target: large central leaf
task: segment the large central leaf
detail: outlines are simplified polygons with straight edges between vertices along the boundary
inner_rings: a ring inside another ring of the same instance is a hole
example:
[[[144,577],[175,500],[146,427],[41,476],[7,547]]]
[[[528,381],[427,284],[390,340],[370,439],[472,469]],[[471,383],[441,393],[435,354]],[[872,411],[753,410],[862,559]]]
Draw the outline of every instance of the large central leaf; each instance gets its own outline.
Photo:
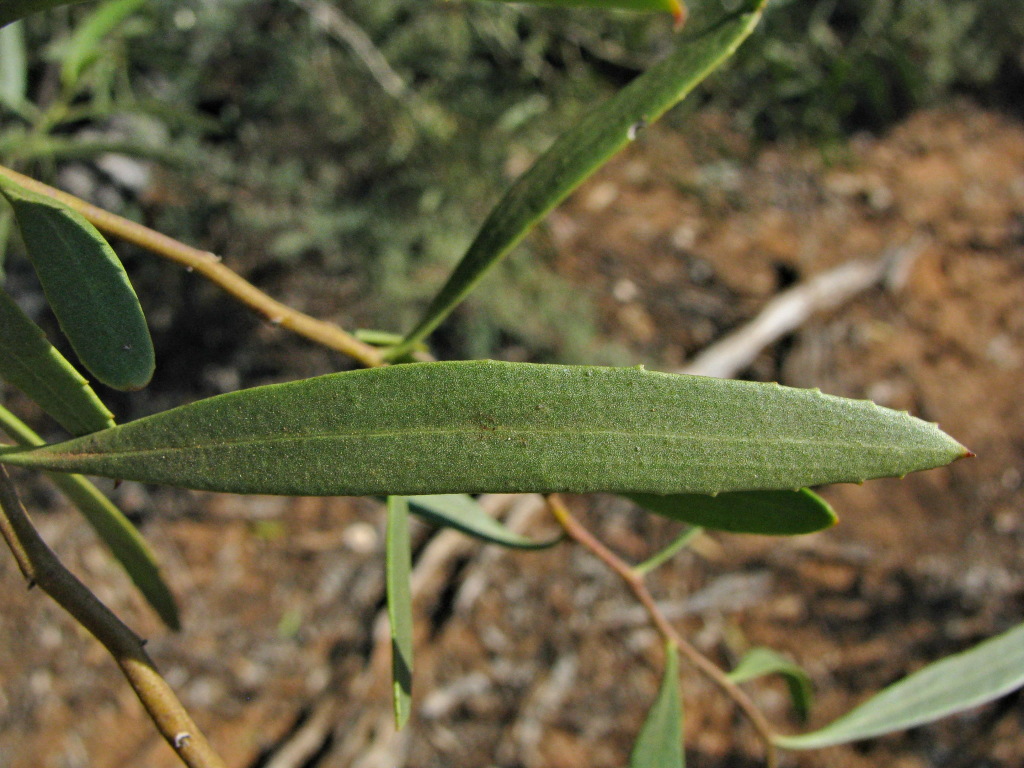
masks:
[[[889,476],[942,465],[966,455],[965,449],[932,424],[872,404],[774,385],[649,372],[639,368],[605,368],[474,361],[412,364],[342,373],[218,396],[61,444],[33,450],[14,449],[0,455],[0,460],[18,465],[229,492],[301,495],[437,494],[463,492],[575,492],[700,493],[797,487]]]

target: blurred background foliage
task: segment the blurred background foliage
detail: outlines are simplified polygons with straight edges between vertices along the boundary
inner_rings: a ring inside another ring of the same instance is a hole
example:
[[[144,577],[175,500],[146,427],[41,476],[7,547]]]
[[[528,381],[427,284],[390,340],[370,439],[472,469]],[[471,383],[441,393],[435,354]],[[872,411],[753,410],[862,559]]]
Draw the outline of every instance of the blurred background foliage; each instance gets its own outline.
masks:
[[[16,167],[225,257],[229,264],[288,303],[349,328],[408,329],[508,182],[591,104],[625,83],[678,42],[666,18],[454,0],[106,0],[40,14],[3,30],[0,43],[0,159]],[[857,130],[879,131],[915,108],[961,94],[1019,114],[1024,86],[1024,17],[1016,0],[772,0],[765,23],[732,64],[668,120],[681,125],[696,108],[720,109],[757,140],[800,139],[830,146]],[[598,338],[591,302],[550,270],[551,242],[541,235],[519,250],[433,339],[438,355],[623,363],[629,356]],[[296,364],[292,339],[279,339],[257,356],[238,341],[261,327],[243,312],[226,313],[218,292],[151,259],[121,248],[143,295],[161,359],[155,388],[204,394],[277,378],[323,372],[345,364],[327,353]],[[15,290],[32,288],[22,259],[11,259],[9,280]],[[693,25],[719,10],[722,0],[706,0],[691,7]],[[6,211],[0,218],[0,239],[8,240]]]

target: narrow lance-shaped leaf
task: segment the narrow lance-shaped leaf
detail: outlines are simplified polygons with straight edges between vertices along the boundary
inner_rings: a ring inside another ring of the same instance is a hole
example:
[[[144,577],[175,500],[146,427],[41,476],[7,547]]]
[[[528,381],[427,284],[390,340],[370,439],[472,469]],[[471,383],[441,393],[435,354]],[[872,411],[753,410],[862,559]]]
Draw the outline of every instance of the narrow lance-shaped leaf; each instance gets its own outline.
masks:
[[[648,714],[631,754],[630,768],[683,768],[685,764],[682,727],[683,713],[679,689],[678,650],[674,643],[668,642],[665,651],[665,668],[657,699]]]
[[[927,666],[885,689],[844,716],[818,731],[801,735],[776,737],[775,742],[781,747],[794,750],[815,749],[869,738],[914,727],[994,700],[1024,685],[1024,623],[963,652],[946,658]]]
[[[64,443],[28,451],[0,450],[0,460],[10,464],[228,492],[294,495],[364,495],[511,492],[713,493],[727,491],[791,488],[896,475],[946,464],[969,453],[934,425],[876,405],[775,385],[652,372],[641,369],[473,361],[411,364],[347,372],[221,395]]]
[[[682,531],[671,543],[644,561],[632,567],[632,571],[639,577],[649,573],[668,562],[677,554],[688,546],[705,531],[701,526],[689,526]]]
[[[148,0],[106,0],[89,13],[88,17],[77,26],[63,49],[61,75],[66,88],[72,86],[81,74],[98,55],[104,38],[120,24],[145,4]]]
[[[470,496],[463,494],[446,494],[442,495],[428,495],[410,496],[408,500],[414,512],[434,524],[452,528],[485,541],[512,548],[527,549],[539,549],[549,547],[561,541],[558,537],[544,541],[539,541],[517,534],[492,517]]]
[[[808,489],[804,488],[799,490],[765,491],[723,493],[714,496],[694,494],[664,495],[631,494],[627,497],[647,510],[667,517],[703,527],[737,533],[748,533],[766,535],[797,535],[819,531],[830,527],[837,522],[837,517],[829,505],[819,496]]]
[[[806,671],[794,662],[769,648],[757,647],[747,652],[728,676],[733,682],[740,683],[773,674],[780,674],[786,681],[795,710],[802,721],[808,717],[813,697],[811,681]]]
[[[12,205],[26,248],[47,298],[61,327],[84,366],[101,382],[118,389],[139,389],[147,384],[154,370],[154,352],[145,318],[135,293],[118,258],[101,234],[78,213],[52,199],[28,190],[0,174],[0,191]]]
[[[177,605],[172,592],[162,577],[156,556],[134,526],[112,502],[86,478],[75,474],[54,473],[47,475],[61,491],[79,510],[127,573],[138,589],[168,627],[176,631],[181,628]],[[20,445],[29,446],[42,445],[44,441],[8,410],[0,406],[0,428]]]
[[[408,334],[405,341],[391,350],[391,359],[400,359],[435,328],[472,290],[487,272],[521,240],[533,226],[634,137],[639,129],[654,121],[683,98],[698,84],[726,60],[757,25],[764,0],[746,0],[743,11],[728,16],[697,36],[680,40],[675,51],[642,75],[560,137],[507,192],[487,217],[475,239],[449,279],[432,301],[418,325]]]
[[[413,623],[411,585],[411,545],[409,527],[409,511],[407,499],[399,496],[390,496],[387,500],[386,565],[387,608],[390,625],[392,649],[392,681],[393,703],[396,726],[399,730],[405,725],[411,712],[411,695],[413,664]]]
[[[105,429],[114,425],[113,417],[83,377],[47,340],[42,330],[30,320],[4,289],[0,289],[0,377],[23,392],[73,435],[80,435]]]
[[[583,7],[607,9],[617,9],[644,12],[669,12],[678,20],[682,20],[685,16],[685,5],[678,0],[511,0],[515,2],[527,2],[560,7]]]
[[[12,24],[0,29],[0,104],[20,114],[26,101],[28,70],[23,24]]]

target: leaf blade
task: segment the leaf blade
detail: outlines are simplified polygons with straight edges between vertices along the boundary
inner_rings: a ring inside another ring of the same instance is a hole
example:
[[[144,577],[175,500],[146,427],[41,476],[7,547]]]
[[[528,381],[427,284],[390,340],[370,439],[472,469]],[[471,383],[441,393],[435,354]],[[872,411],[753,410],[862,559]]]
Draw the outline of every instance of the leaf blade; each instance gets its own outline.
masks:
[[[657,697],[646,718],[631,753],[630,768],[685,768],[685,757],[682,744],[682,725],[683,713],[678,680],[678,649],[674,643],[668,642],[665,648],[665,668]]]
[[[26,189],[7,177],[0,174],[0,191],[12,205],[26,248],[47,298],[61,327],[82,363],[98,380],[117,389],[139,389],[149,382],[155,366],[154,352],[146,321],[136,295],[118,258],[101,234],[78,213],[52,199]]]
[[[82,435],[115,426],[113,416],[78,371],[49,343],[41,329],[23,312],[6,291],[0,287],[0,377],[23,392],[73,435]]]
[[[124,515],[96,486],[79,474],[52,473],[47,476],[79,510],[129,576],[145,599],[170,629],[177,631],[181,629],[180,617],[175,596],[162,576],[158,559],[135,527]],[[21,445],[42,445],[45,441],[4,407],[0,405],[0,428]]]
[[[678,19],[683,12],[680,0],[508,0],[518,2],[526,2],[561,7],[584,7],[604,9],[614,9],[644,12],[669,12]]]
[[[705,528],[730,532],[778,536],[800,535],[824,530],[835,524],[838,519],[831,507],[819,496],[805,487],[797,491],[785,490],[720,493],[714,496],[695,494],[660,495],[646,494],[630,494],[626,496],[646,510],[677,520]]]
[[[389,351],[389,359],[400,359],[433,330],[473,289],[486,273],[518,244],[532,228],[594,172],[632,140],[638,127],[652,123],[683,98],[731,55],[756,26],[764,2],[746,2],[747,10],[727,16],[698,37],[681,41],[674,52],[639,77],[561,136],[508,190],[487,217],[476,237],[448,280],[436,295],[416,327],[406,335],[405,341]]]
[[[30,451],[0,451],[0,461],[18,465],[229,492],[287,495],[409,495],[492,492],[710,493],[754,489],[780,489],[832,482],[854,482],[939,466],[969,454],[961,445],[927,422],[868,403],[773,385],[650,372],[639,369],[471,361],[409,364],[348,372],[221,395],[67,442]]]
[[[847,714],[821,729],[807,734],[777,737],[774,742],[782,748],[794,750],[815,749],[874,737],[924,724],[994,700],[1024,685],[1024,624],[1020,624],[963,652],[937,661],[891,685]]]
[[[414,647],[413,640],[413,621],[411,583],[411,544],[409,528],[409,508],[407,498],[399,496],[389,496],[387,500],[386,561],[386,577],[387,609],[390,627],[392,650],[392,688],[394,715],[397,730],[403,728],[411,713],[411,697]]]
[[[798,716],[802,721],[807,719],[813,699],[812,686],[810,678],[806,671],[794,662],[769,648],[757,647],[748,651],[736,666],[727,676],[735,683],[743,683],[766,675],[779,674],[784,678],[789,689],[791,699]]]
[[[560,536],[546,541],[539,541],[521,535],[511,530],[492,517],[471,497],[465,494],[413,495],[407,498],[415,513],[436,525],[453,528],[484,541],[511,548],[524,549],[542,549],[552,546],[560,541]]]

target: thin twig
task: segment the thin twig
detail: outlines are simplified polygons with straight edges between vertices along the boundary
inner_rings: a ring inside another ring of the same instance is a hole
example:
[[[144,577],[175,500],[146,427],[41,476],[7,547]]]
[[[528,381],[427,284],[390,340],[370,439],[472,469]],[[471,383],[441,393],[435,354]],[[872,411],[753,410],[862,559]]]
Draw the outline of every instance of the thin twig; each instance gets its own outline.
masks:
[[[264,293],[221,262],[215,254],[189,246],[161,233],[98,207],[67,193],[0,165],[0,173],[28,189],[56,200],[78,212],[98,229],[109,235],[123,239],[201,275],[274,324],[291,331],[321,345],[348,355],[366,367],[377,367],[384,363],[379,349],[360,341],[337,326],[314,318],[296,310]]]
[[[13,553],[19,567],[30,586],[37,585],[103,644],[117,663],[162,735],[189,768],[226,768],[226,764],[212,748],[164,679],[160,676],[153,662],[144,649],[144,641],[131,630],[64,566],[35,530],[4,467],[0,465],[0,532]]]
[[[680,635],[668,621],[655,602],[647,587],[643,577],[607,547],[571,515],[566,505],[556,493],[547,497],[549,507],[553,515],[569,537],[591,552],[622,578],[637,599],[646,609],[651,620],[665,641],[674,643],[691,664],[697,668],[726,693],[747,717],[750,721],[764,745],[766,768],[777,767],[777,750],[773,740],[774,736],[771,726],[756,705],[742,689],[728,677],[724,671]]]

